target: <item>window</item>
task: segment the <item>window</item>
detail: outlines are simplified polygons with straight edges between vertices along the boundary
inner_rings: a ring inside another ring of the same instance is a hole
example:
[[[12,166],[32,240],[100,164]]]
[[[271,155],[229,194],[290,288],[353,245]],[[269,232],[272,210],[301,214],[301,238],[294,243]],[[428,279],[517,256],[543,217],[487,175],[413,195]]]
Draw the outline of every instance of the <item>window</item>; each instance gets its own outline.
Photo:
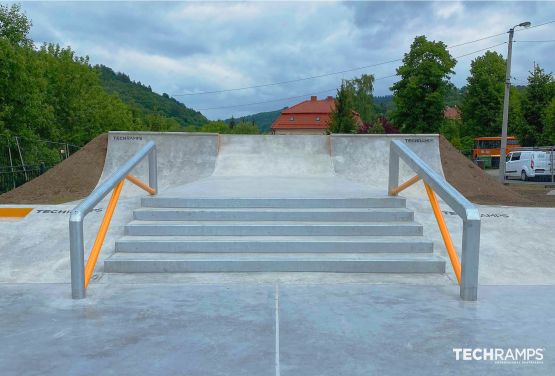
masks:
[[[521,160],[520,159],[521,153],[514,153],[512,156],[511,161]]]
[[[320,117],[318,115],[316,118],[317,123],[318,122],[320,121]]]
[[[292,116],[290,116],[289,121],[294,121],[294,117]]]

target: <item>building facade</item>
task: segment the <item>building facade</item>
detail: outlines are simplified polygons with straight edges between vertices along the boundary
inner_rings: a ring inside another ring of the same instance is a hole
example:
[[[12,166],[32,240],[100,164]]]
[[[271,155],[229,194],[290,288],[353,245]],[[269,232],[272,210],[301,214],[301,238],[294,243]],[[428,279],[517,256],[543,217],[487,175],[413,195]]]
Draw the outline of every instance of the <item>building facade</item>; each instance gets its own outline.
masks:
[[[329,96],[319,101],[316,96],[312,96],[309,100],[304,101],[284,110],[272,125],[271,128],[272,134],[325,134],[330,120],[330,112],[335,109],[335,102],[333,97]],[[363,125],[358,113],[353,112],[357,125]]]

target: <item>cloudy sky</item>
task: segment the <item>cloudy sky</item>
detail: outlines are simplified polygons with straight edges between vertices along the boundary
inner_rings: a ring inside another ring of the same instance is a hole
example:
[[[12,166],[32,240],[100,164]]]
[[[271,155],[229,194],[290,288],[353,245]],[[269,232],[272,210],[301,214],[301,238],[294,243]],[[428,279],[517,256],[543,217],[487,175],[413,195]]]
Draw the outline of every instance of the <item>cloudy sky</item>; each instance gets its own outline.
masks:
[[[31,37],[37,42],[52,42],[70,46],[81,55],[88,55],[93,64],[100,63],[126,73],[133,79],[149,85],[157,92],[170,94],[212,119],[243,115],[278,109],[295,103],[312,94],[320,96],[333,95],[342,78],[350,78],[363,73],[372,73],[376,76],[375,95],[389,94],[389,88],[395,80],[394,74],[399,61],[356,70],[351,70],[401,58],[416,35],[426,35],[429,39],[440,40],[451,46],[505,32],[512,26],[526,20],[536,25],[555,20],[555,2],[372,2],[220,2],[216,3],[196,2],[23,2],[22,7],[33,22]],[[515,33],[513,59],[513,83],[523,84],[534,62],[555,73],[555,43],[534,41],[555,40],[555,22]],[[459,58],[452,81],[459,87],[465,84],[471,60],[483,52],[471,53],[488,47],[505,55],[507,35],[505,34],[449,49],[451,54]],[[214,93],[202,93],[283,82],[348,70],[352,71],[282,84]]]

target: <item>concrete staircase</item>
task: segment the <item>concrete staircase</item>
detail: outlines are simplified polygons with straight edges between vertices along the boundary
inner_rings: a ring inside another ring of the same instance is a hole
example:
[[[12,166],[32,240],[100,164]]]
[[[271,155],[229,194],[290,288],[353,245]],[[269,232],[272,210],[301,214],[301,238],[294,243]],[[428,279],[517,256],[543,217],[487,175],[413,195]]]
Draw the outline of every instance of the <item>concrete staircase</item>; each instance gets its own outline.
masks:
[[[134,220],[125,227],[125,236],[116,242],[116,253],[105,261],[105,272],[132,273],[152,272],[167,273],[190,272],[318,272],[441,273],[445,272],[445,260],[433,253],[433,243],[423,238],[423,227],[414,221],[414,213],[407,209],[403,198],[393,197],[361,198],[201,198],[147,197],[142,199],[142,207],[134,211]]]

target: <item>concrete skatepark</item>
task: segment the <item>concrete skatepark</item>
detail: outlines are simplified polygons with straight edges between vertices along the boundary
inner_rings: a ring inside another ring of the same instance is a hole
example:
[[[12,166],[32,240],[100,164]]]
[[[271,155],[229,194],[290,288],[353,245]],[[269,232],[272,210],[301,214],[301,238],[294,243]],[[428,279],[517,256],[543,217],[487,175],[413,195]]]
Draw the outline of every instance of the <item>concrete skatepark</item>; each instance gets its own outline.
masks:
[[[437,368],[462,374],[551,374],[555,373],[553,309],[555,209],[479,206],[482,217],[478,302],[462,302],[458,296],[458,287],[422,183],[414,185],[396,198],[387,197],[389,144],[392,139],[402,140],[439,174],[443,174],[437,135],[355,136],[244,136],[111,132],[101,183],[144,144],[152,139],[157,146],[159,195],[150,197],[132,184],[126,184],[84,301],[71,301],[68,237],[68,217],[76,202],[59,205],[33,205],[33,211],[22,220],[1,222],[0,273],[4,331],[0,363],[9,374],[86,374],[107,365],[114,374],[129,374],[135,365],[141,374],[300,374],[306,375],[426,374],[437,374]],[[545,347],[544,364],[513,366],[455,361],[452,347]],[[90,250],[106,205],[107,198],[85,219],[85,251]],[[442,208],[457,250],[461,243],[461,221],[444,202]],[[133,174],[147,182],[147,163],[142,161]],[[400,182],[415,174],[401,163]],[[39,333],[44,333],[39,341],[31,341]],[[31,367],[35,361],[46,368]]]

